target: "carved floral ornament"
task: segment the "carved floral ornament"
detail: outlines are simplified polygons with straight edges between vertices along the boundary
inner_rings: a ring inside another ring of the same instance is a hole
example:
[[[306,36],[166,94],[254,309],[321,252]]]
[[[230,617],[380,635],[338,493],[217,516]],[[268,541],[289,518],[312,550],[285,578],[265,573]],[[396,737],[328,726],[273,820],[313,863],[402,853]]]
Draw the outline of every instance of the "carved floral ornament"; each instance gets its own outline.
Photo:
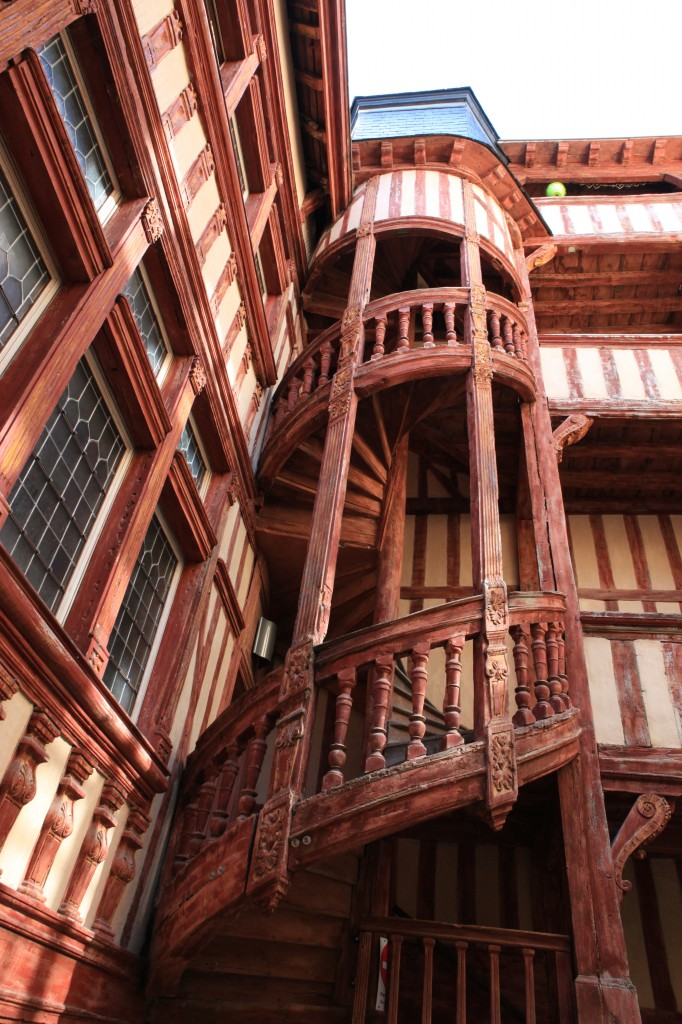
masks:
[[[253,874],[254,881],[258,881],[276,870],[286,836],[288,817],[288,807],[283,804],[268,811],[264,810],[259,829]]]
[[[506,617],[506,599],[505,590],[503,585],[497,585],[490,587],[488,592],[487,617],[489,623],[495,626],[502,624]]]
[[[353,357],[346,357],[344,365],[340,365],[333,379],[329,404],[329,419],[333,420],[346,415],[350,407],[353,390],[353,380],[355,365]]]
[[[141,216],[141,220],[147,240],[150,245],[158,241],[162,234],[164,229],[164,224],[160,209],[155,198],[151,198],[145,206]]]
[[[506,732],[492,735],[490,749],[490,770],[493,788],[496,794],[514,791],[515,771],[513,744],[510,734]]]
[[[286,660],[284,677],[280,694],[280,700],[307,689],[311,682],[312,654],[312,643],[309,639],[298,646],[290,650]]]

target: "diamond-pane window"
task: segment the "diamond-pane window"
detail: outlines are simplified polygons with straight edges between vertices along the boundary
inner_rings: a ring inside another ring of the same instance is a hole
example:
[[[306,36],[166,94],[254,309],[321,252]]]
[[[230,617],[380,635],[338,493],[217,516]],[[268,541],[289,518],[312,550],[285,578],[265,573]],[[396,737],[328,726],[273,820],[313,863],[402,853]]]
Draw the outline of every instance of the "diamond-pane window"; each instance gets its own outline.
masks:
[[[184,454],[193,477],[199,490],[205,476],[207,467],[202,455],[196,435],[191,425],[188,420],[185,426],[177,449]]]
[[[3,175],[0,172],[0,350],[6,344],[50,281],[50,275],[27,225]]]
[[[69,56],[61,38],[56,36],[37,51],[78,162],[84,175],[89,192],[97,211],[101,210],[109,197],[114,193],[115,187],[108,170]]]
[[[133,274],[126,285],[123,291],[129,302],[154,373],[157,374],[163,363],[168,352],[150,296],[142,275],[138,268]]]
[[[125,445],[86,361],[81,360],[57,406],[48,421],[33,453],[9,496],[10,513],[0,533],[0,541],[24,573],[27,579],[50,609],[54,612],[61,599],[125,450]]]
[[[143,679],[178,561],[158,519],[154,517],[147,532],[107,646],[111,654],[102,679],[125,710],[130,712]]]

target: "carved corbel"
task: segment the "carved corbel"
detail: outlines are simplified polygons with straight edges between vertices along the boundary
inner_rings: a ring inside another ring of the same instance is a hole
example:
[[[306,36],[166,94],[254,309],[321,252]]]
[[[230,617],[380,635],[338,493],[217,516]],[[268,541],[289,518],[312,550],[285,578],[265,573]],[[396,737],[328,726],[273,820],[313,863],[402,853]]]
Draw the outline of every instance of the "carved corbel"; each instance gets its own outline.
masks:
[[[292,790],[285,790],[275,798],[267,802],[260,812],[256,832],[253,856],[247,886],[247,894],[253,896],[264,909],[274,912],[289,887],[290,878],[287,868],[292,809],[295,795]]]
[[[113,860],[96,918],[93,924],[93,929],[101,938],[114,938],[114,931],[112,921],[122,898],[126,887],[135,876],[135,854],[144,844],[143,836],[151,822],[146,813],[139,808],[133,807],[130,812]]]
[[[74,826],[74,803],[84,798],[83,784],[95,768],[78,750],[73,750],[68,759],[65,771],[46,816],[28,866],[24,880],[18,890],[43,902],[45,898],[43,888],[62,842],[72,834]]]
[[[575,444],[585,436],[593,423],[593,418],[577,412],[568,416],[553,432],[552,438],[558,464],[562,461],[564,448]]]
[[[525,260],[527,269],[529,273],[551,261],[555,256],[558,250],[557,244],[551,243],[545,243],[526,256]]]
[[[518,795],[518,781],[513,727],[511,722],[504,720],[498,723],[489,723],[486,733],[486,754],[487,776],[485,809],[484,817],[495,831],[501,829]]]
[[[611,851],[614,870],[614,877],[618,891],[619,899],[632,888],[632,883],[623,878],[623,871],[628,858],[633,855],[641,860],[647,855],[643,847],[661,833],[669,822],[675,806],[674,801],[653,793],[647,793],[639,796],[625,819],[612,844]]]
[[[24,734],[19,742],[13,759],[6,771],[0,789],[0,849],[1,849],[22,808],[34,798],[37,789],[36,774],[37,767],[49,759],[45,747],[59,735],[59,729],[44,710],[36,708],[31,715]]]
[[[158,204],[155,198],[151,198],[147,203],[141,215],[141,221],[147,240],[150,245],[158,241],[162,234],[164,229],[164,221]]]
[[[106,783],[103,788],[98,805],[93,814],[92,820],[81,847],[78,858],[71,874],[64,899],[59,908],[59,913],[78,922],[82,920],[79,909],[97,867],[106,858],[108,851],[108,830],[114,827],[116,823],[115,815],[124,802],[125,796],[118,787],[111,783]]]

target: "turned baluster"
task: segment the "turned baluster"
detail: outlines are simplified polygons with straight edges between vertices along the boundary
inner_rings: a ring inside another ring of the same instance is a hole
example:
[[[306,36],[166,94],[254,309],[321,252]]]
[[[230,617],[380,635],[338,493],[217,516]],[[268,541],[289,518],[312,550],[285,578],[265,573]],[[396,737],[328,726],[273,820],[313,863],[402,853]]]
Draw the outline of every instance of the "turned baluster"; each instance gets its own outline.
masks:
[[[545,639],[545,627],[540,623],[531,623],[532,649],[536,680],[534,686],[536,704],[533,710],[534,717],[538,720],[545,719],[552,716],[553,710],[549,701],[550,691],[547,679],[547,653]]]
[[[318,379],[318,386],[322,386],[329,381],[332,352],[333,351],[331,342],[327,340],[320,346],[320,375]]]
[[[409,339],[410,317],[411,311],[410,307],[401,307],[398,311],[398,333],[397,352],[408,352],[410,344]]]
[[[313,389],[315,369],[315,360],[313,356],[309,356],[304,363],[304,371],[303,382],[300,397],[303,398],[307,397],[311,393]]]
[[[490,343],[492,348],[501,350],[503,349],[502,340],[500,334],[500,316],[496,311],[492,310],[489,313],[489,331]]]
[[[446,680],[443,711],[446,728],[446,733],[441,740],[441,749],[445,750],[463,743],[463,738],[459,730],[461,719],[461,709],[459,704],[461,673],[461,654],[465,640],[464,635],[459,635],[447,640],[445,647],[446,658],[445,669],[445,676]]]
[[[388,705],[392,686],[393,666],[393,656],[389,653],[382,653],[377,656],[370,676],[371,684],[370,703],[371,727],[369,735],[367,757],[365,761],[365,772],[378,770],[385,767],[385,758],[383,753],[387,739],[386,723],[388,712]]]
[[[522,328],[520,331],[520,358],[525,361],[527,361],[527,337],[525,332]]]
[[[190,858],[190,845],[198,811],[198,793],[186,804],[182,817],[182,822],[174,859],[174,867],[177,869],[183,866]]]
[[[201,849],[208,833],[208,823],[217,787],[217,781],[219,770],[217,765],[212,763],[204,770],[202,783],[200,787],[197,805],[197,812],[189,845],[190,856],[195,856]]]
[[[515,691],[515,700],[518,709],[513,717],[513,723],[517,726],[526,726],[534,723],[535,719],[531,709],[532,700],[528,682],[528,635],[523,626],[517,625],[510,628],[510,633],[514,641],[513,655],[517,684]]]
[[[456,308],[455,304],[446,303],[444,306],[444,314],[446,329],[446,343],[450,346],[458,345],[455,327],[455,320]]]
[[[216,838],[223,834],[226,829],[230,802],[235,782],[239,769],[240,758],[243,750],[243,744],[234,741],[227,749],[227,757],[221,769],[217,785],[217,790],[214,808],[209,821],[209,829],[211,837]]]
[[[352,692],[356,684],[356,673],[354,668],[340,670],[337,676],[339,691],[336,701],[336,713],[334,733],[334,740],[330,747],[328,758],[330,769],[323,778],[322,787],[323,791],[344,783],[343,769],[347,759],[345,741],[353,703]]]
[[[246,751],[247,764],[245,776],[245,785],[240,795],[238,807],[240,820],[247,818],[253,813],[256,807],[256,789],[267,747],[267,736],[271,729],[271,723],[268,715],[264,714],[258,718],[254,724],[254,732],[247,744]]]
[[[288,404],[285,397],[281,396],[277,401],[274,419],[274,428],[278,429],[286,417],[288,412]]]
[[[551,622],[547,624],[546,637],[546,645],[548,665],[548,682],[550,693],[550,703],[555,713],[561,713],[565,708],[561,695],[562,689],[561,680],[558,673],[558,632],[556,623]]]
[[[422,341],[424,347],[434,347],[433,322],[433,303],[426,303],[422,305],[422,324],[423,328]]]
[[[504,347],[506,354],[514,355],[513,329],[511,320],[508,316],[504,316],[502,322],[502,332],[504,340]]]
[[[407,759],[413,759],[425,755],[427,751],[423,741],[425,730],[425,718],[423,713],[427,681],[427,665],[430,647],[428,643],[420,643],[415,646],[411,653],[412,712],[408,729],[411,741],[408,746],[407,753]]]
[[[556,623],[557,632],[558,654],[558,675],[561,682],[561,699],[566,709],[571,707],[569,692],[568,678],[566,670],[565,631],[565,626],[563,622]]]
[[[512,333],[514,353],[517,358],[521,359],[522,357],[521,330],[518,324],[514,321],[512,329]]]
[[[292,412],[296,406],[299,400],[299,393],[301,385],[301,380],[294,376],[290,381],[288,386],[287,405],[288,411]]]
[[[375,360],[379,359],[384,355],[385,349],[384,345],[387,326],[387,319],[386,315],[375,317],[375,339],[372,353],[371,360]]]

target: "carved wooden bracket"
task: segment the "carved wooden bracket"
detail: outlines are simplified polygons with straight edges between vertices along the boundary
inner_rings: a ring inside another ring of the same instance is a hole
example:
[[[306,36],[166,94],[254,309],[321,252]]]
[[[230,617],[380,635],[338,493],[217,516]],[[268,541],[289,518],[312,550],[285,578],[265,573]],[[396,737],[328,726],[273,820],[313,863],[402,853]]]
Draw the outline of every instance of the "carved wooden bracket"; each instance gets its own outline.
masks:
[[[487,773],[486,802],[484,817],[494,830],[501,829],[518,795],[518,782],[513,725],[507,720],[489,723],[486,732],[486,755]]]
[[[151,822],[146,812],[147,808],[132,807],[130,811],[127,821],[112,862],[110,871],[99,906],[97,916],[92,927],[100,938],[113,938],[114,932],[112,922],[126,887],[136,874],[135,854],[144,844],[143,836]],[[100,812],[100,821],[108,828],[104,814]]]
[[[619,893],[619,899],[632,888],[632,883],[622,877],[625,864],[632,854],[641,859],[646,855],[643,847],[663,831],[670,820],[675,806],[673,801],[653,793],[639,795],[612,843],[611,849],[615,880]]]
[[[536,249],[526,257],[526,266],[529,273],[552,260],[558,251],[557,245],[553,243],[546,243]]]
[[[593,418],[577,412],[568,416],[554,431],[552,437],[558,463],[561,463],[563,456],[563,449],[576,443],[584,437],[594,422]]]
[[[247,894],[254,896],[263,909],[274,912],[289,887],[290,878],[287,868],[292,809],[295,796],[293,790],[285,790],[265,804],[259,814],[253,855],[247,887]]]

